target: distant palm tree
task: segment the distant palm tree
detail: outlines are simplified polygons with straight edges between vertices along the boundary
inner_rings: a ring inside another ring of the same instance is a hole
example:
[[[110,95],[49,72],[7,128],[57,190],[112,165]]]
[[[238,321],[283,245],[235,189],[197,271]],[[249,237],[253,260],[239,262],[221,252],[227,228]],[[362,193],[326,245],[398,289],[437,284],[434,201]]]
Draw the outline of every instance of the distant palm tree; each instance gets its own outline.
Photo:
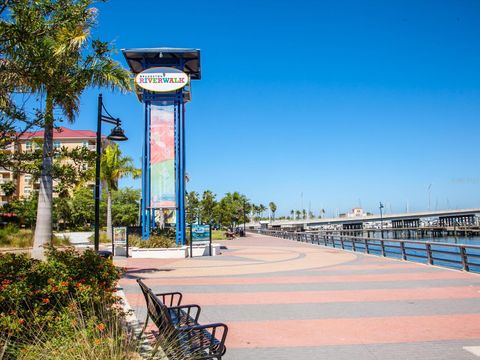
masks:
[[[259,205],[260,217],[263,218],[263,214],[267,209],[265,205],[261,204]]]
[[[141,174],[141,170],[134,167],[131,157],[122,157],[120,148],[119,148],[118,144],[110,144],[105,149],[103,154],[102,154],[100,175],[107,188],[107,236],[110,240],[112,237],[112,191],[117,190],[118,188],[118,182],[120,178],[127,176],[131,176],[134,178],[138,178]]]
[[[301,211],[300,210],[296,210],[296,219],[300,219],[301,213]]]
[[[293,219],[295,218],[294,214],[295,216],[295,211],[292,209],[290,212],[292,220]]]
[[[274,202],[270,202],[269,205],[270,210],[272,214],[272,219],[274,222],[275,218],[275,213],[277,209],[277,207],[275,203]]]
[[[302,210],[302,215],[303,219],[306,219],[307,215],[307,213],[305,209]]]

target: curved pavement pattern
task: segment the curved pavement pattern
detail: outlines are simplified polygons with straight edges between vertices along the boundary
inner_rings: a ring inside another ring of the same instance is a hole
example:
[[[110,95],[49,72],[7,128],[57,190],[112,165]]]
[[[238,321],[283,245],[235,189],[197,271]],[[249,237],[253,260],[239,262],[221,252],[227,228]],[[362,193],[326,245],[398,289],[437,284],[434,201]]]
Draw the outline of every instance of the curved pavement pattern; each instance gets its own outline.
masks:
[[[223,242],[227,248],[221,256],[186,259],[117,259],[116,264],[127,267],[127,273],[120,283],[132,308],[140,319],[144,319],[146,311],[143,297],[135,280],[141,278],[157,292],[168,291],[181,291],[184,295],[184,303],[197,303],[202,306],[201,323],[224,322],[229,326],[226,360],[267,359],[389,359],[443,359],[447,360],[480,359],[480,275],[355,253],[258,235],[250,235],[246,238]]]

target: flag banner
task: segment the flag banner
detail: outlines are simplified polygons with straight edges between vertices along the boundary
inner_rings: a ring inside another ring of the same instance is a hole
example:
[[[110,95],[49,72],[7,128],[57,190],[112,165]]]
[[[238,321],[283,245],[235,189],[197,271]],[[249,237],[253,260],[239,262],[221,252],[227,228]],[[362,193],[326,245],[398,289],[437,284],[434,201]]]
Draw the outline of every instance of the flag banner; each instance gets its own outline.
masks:
[[[156,104],[151,104],[151,128],[150,132],[151,136],[150,147],[151,188],[151,208],[175,208],[175,152],[174,137],[175,133],[174,112],[174,107],[171,103],[166,105]]]

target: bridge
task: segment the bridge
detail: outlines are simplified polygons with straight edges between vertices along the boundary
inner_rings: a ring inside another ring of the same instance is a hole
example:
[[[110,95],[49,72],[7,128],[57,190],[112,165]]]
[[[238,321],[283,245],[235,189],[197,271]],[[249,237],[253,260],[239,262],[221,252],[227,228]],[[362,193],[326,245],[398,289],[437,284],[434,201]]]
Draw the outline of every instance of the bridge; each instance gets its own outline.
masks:
[[[381,216],[377,214],[358,216],[330,218],[291,220],[278,220],[267,222],[258,222],[246,224],[250,229],[259,228],[281,229],[288,228],[299,230],[328,225],[343,225],[343,229],[355,229],[364,228],[364,223],[373,222],[388,221],[392,223],[392,227],[396,228],[415,227],[419,227],[420,223],[420,219],[434,218],[438,218],[440,226],[467,226],[478,225],[478,217],[480,214],[480,208],[472,208],[468,209],[444,210],[415,212],[392,214],[384,214]]]

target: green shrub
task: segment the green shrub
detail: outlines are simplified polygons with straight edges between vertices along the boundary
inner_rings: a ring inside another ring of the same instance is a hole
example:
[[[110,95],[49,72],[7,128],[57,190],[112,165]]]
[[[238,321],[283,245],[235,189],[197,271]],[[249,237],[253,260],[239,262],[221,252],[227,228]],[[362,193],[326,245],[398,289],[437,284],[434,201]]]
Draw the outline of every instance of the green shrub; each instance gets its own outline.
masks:
[[[24,343],[35,338],[40,329],[46,333],[58,331],[65,327],[65,309],[72,309],[78,305],[79,309],[86,318],[93,316],[101,309],[109,308],[119,300],[115,297],[114,292],[120,273],[109,259],[105,259],[99,256],[92,250],[86,250],[82,255],[71,249],[60,251],[51,248],[48,252],[47,261],[42,262],[28,257],[23,254],[8,254],[0,255],[0,334],[7,334],[10,340],[16,343]]]
[[[170,248],[176,246],[175,239],[163,236],[155,235],[151,235],[149,240],[142,240],[141,236],[135,235],[129,235],[129,246],[134,246],[142,248]]]

